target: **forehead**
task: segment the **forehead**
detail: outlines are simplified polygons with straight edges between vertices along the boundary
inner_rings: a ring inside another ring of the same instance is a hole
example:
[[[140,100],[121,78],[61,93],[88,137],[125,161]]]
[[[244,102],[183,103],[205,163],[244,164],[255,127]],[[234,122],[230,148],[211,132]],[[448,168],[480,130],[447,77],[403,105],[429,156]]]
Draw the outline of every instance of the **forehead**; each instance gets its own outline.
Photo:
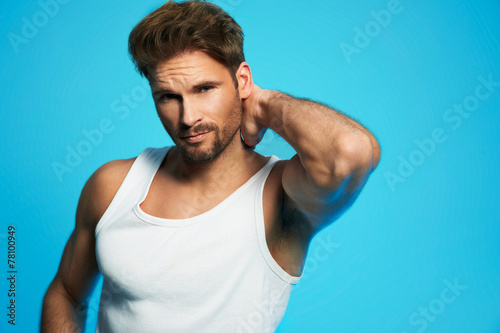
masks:
[[[192,52],[183,53],[165,61],[161,61],[157,64],[152,72],[152,83],[156,85],[191,85],[200,81],[215,80],[220,81],[231,80],[231,76],[229,70],[222,64],[203,52],[199,51],[190,51]]]

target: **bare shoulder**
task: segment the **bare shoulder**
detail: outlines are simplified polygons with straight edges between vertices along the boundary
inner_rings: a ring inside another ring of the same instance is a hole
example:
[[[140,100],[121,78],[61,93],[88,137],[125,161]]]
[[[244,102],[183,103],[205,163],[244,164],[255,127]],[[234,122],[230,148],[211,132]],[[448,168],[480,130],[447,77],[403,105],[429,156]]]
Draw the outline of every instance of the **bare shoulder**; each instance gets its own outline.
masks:
[[[113,199],[125,178],[136,158],[114,160],[106,163],[100,167],[90,176],[82,190],[78,204],[76,222],[82,226],[94,229],[97,223],[100,219]]]
[[[287,194],[283,186],[282,180],[284,171],[287,164],[290,163],[290,160],[281,160],[275,164],[266,182],[264,190],[264,202],[271,202],[274,204],[265,206],[265,214],[267,213],[269,220],[274,220],[278,224],[275,230],[279,230],[281,234],[299,229],[301,234],[306,238],[311,237],[309,230],[307,230],[308,223],[303,213],[299,210],[294,202]]]
[[[280,160],[274,165],[266,181],[265,187],[265,191],[271,191],[275,193],[281,192],[283,189],[281,182],[282,175],[285,167],[288,162],[287,160]]]
[[[275,237],[280,234],[280,221],[283,199],[283,189],[281,185],[281,178],[286,161],[278,161],[273,167],[266,180],[263,193],[263,208],[266,238],[268,245],[274,242]]]
[[[264,213],[266,224],[266,231],[269,237],[276,236],[282,237],[285,230],[293,215],[300,215],[293,205],[286,193],[282,183],[282,179],[285,168],[289,161],[290,160],[279,160],[273,167],[266,181],[263,195],[264,209]],[[298,219],[292,219],[297,223]]]

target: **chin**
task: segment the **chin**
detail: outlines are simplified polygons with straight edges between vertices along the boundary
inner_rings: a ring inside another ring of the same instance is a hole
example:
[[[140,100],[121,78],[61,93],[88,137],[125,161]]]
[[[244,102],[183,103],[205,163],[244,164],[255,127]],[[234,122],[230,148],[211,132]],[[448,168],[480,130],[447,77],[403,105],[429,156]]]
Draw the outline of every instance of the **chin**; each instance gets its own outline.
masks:
[[[204,163],[213,161],[224,151],[225,147],[218,147],[217,145],[212,147],[208,149],[202,149],[200,146],[196,147],[186,147],[182,145],[177,145],[180,153],[184,161],[191,163]]]
[[[183,158],[186,162],[200,164],[214,161],[220,154],[195,154],[185,153],[181,152]]]
[[[238,125],[234,131],[223,130],[221,135],[219,131],[214,131],[214,137],[207,138],[203,141],[195,144],[189,144],[179,139],[177,142],[174,141],[184,161],[191,163],[204,163],[211,162],[217,159],[231,144],[234,141],[240,125]]]

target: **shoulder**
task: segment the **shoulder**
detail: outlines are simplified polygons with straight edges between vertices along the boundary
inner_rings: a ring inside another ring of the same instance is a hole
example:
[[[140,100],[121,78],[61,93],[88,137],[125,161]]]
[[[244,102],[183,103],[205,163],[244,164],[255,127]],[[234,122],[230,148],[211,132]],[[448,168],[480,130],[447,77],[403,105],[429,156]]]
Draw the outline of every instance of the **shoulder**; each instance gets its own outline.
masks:
[[[268,232],[275,229],[278,225],[283,208],[284,198],[284,190],[282,184],[282,175],[287,162],[286,160],[278,160],[273,166],[265,182],[263,193],[263,203],[264,215],[266,223],[266,228]]]
[[[288,162],[288,160],[283,160],[279,159],[274,163],[270,172],[266,180],[266,186],[267,190],[277,191],[281,191],[283,190],[281,182],[281,178],[285,167]]]
[[[268,216],[275,219],[276,227],[279,231],[281,235],[288,235],[293,234],[293,237],[305,240],[310,240],[313,235],[310,224],[303,211],[300,210],[295,202],[288,194],[283,185],[283,178],[287,165],[294,162],[291,160],[279,160],[274,166],[268,178],[264,191],[264,198],[273,203],[273,205],[268,205],[267,210]]]
[[[132,158],[115,160],[108,162],[101,166],[89,177],[82,190],[78,204],[77,213],[77,224],[93,229],[102,216],[113,199],[135,160],[136,156]]]

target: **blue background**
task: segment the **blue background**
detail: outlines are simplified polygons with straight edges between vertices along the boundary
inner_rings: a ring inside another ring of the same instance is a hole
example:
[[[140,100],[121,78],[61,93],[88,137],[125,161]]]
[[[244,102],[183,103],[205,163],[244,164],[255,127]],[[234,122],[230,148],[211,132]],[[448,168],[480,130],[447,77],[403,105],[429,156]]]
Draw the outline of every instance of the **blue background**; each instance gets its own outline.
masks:
[[[376,135],[382,147],[382,160],[354,206],[335,223],[317,236],[310,249],[303,279],[294,290],[279,332],[500,332],[500,296],[499,127],[500,85],[487,89],[478,77],[500,82],[499,50],[500,5],[499,1],[456,1],[402,0],[382,26],[372,15],[391,6],[392,1],[333,1],[222,0],[214,1],[235,17],[246,33],[245,51],[257,84],[264,88],[275,89],[325,102],[358,119]],[[72,1],[44,10],[43,1],[1,1],[0,62],[2,66],[0,132],[2,138],[0,168],[2,182],[1,203],[0,257],[7,258],[7,225],[15,225],[17,240],[17,315],[15,328],[7,324],[7,259],[0,260],[1,331],[35,332],[38,328],[42,297],[57,268],[63,248],[73,228],[78,197],[86,180],[99,166],[110,160],[137,156],[145,147],[161,147],[171,143],[156,115],[145,81],[136,73],[126,52],[129,31],[144,15],[161,5],[162,1]],[[289,159],[294,151],[272,132],[267,134],[258,151]],[[107,133],[90,145],[84,133],[98,128],[107,122]],[[94,331],[98,289],[91,303],[88,332]],[[86,152],[68,166],[66,158],[71,149]],[[452,107],[466,103],[471,111],[460,116]],[[348,43],[354,53],[347,55],[342,50]],[[451,283],[461,286],[455,293],[447,286]],[[367,28],[369,37],[356,36]],[[56,173],[54,166],[67,165]],[[483,99],[474,97],[478,89]]]

